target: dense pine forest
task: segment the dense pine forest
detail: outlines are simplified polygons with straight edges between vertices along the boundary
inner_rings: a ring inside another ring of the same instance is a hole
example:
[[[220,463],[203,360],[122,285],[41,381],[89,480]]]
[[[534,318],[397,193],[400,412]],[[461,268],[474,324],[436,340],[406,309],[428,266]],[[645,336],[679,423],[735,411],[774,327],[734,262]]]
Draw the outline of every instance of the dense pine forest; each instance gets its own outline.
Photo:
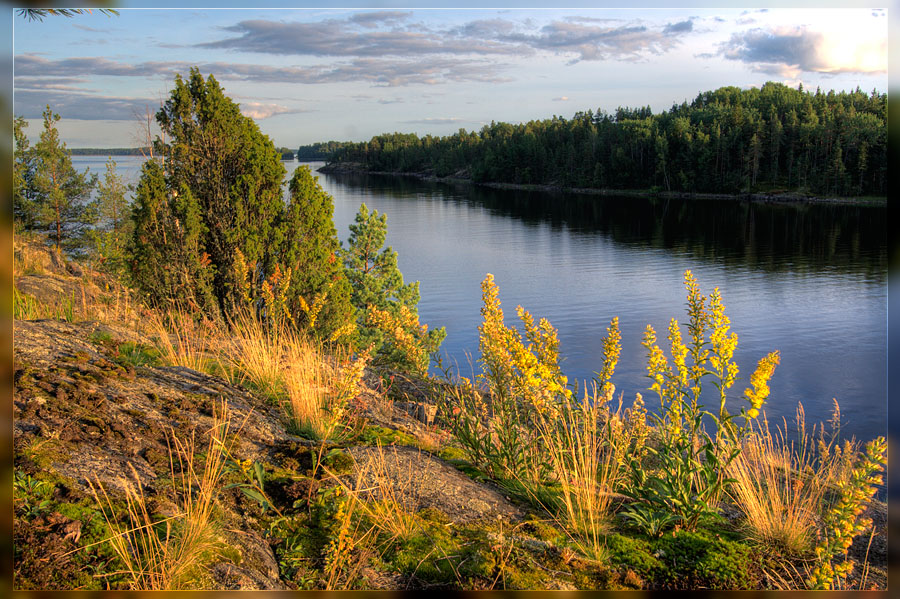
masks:
[[[518,124],[493,122],[477,132],[461,130],[454,135],[439,137],[397,133],[380,135],[359,144],[331,144],[330,163],[362,163],[367,170],[468,177],[476,182],[552,185],[575,188],[644,189],[690,192],[731,193],[778,191],[834,195],[887,195],[887,96],[883,92],[811,92],[770,82],[758,88],[725,87],[699,94],[691,103],[674,104],[670,110],[654,115],[650,108],[618,108],[613,115],[602,110],[576,113],[570,120],[560,117]]]

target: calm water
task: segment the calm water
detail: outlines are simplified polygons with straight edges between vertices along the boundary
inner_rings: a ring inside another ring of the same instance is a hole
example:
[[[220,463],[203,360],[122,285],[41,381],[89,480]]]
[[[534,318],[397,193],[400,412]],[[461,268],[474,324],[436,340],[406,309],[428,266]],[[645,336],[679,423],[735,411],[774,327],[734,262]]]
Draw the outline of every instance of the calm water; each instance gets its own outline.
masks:
[[[515,322],[515,306],[520,304],[537,317],[546,317],[559,331],[564,370],[570,379],[589,379],[600,366],[602,341],[611,317],[619,316],[623,351],[613,380],[629,405],[636,392],[642,392],[650,407],[657,401],[648,392],[642,334],[649,323],[663,339],[670,318],[686,321],[683,272],[691,268],[706,294],[718,285],[739,343],[736,359],[742,372],[731,403],[734,412],[758,359],[777,348],[781,353],[767,409],[770,419],[792,418],[800,401],[810,422],[828,419],[834,397],[841,405],[845,432],[866,439],[887,432],[887,281],[886,208],[764,205],[724,201],[676,201],[500,191],[426,183],[406,178],[319,174],[319,181],[335,200],[335,223],[343,242],[361,202],[388,215],[388,243],[396,250],[406,281],[420,280],[420,320],[432,326],[445,326],[448,334],[442,348],[446,364],[456,364],[466,377],[477,371],[480,285],[487,272],[494,273],[508,322]],[[105,158],[75,157],[75,167],[103,173]],[[119,172],[135,180],[140,159],[119,157]]]

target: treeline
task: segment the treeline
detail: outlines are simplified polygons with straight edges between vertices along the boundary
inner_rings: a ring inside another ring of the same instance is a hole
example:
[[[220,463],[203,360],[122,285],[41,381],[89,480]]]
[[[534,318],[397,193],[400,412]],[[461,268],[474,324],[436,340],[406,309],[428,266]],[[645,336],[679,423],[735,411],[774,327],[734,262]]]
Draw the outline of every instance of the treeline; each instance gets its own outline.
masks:
[[[521,124],[494,122],[477,132],[462,129],[452,136],[438,137],[397,133],[375,136],[368,142],[342,144],[330,155],[329,162],[359,162],[372,171],[409,172],[469,177],[476,182],[555,185],[576,188],[641,189],[655,188],[669,191],[728,193],[784,190],[834,195],[887,195],[887,95],[882,93],[805,91],[770,82],[759,88],[726,87],[700,94],[690,103],[675,104],[670,110],[654,115],[650,108],[618,108],[614,114],[598,111],[577,112],[570,120],[560,117]]]
[[[87,258],[136,289],[149,306],[185,310],[196,316],[228,323],[250,313],[272,331],[288,327],[324,342],[345,345],[405,370],[424,371],[445,335],[443,327],[430,330],[418,321],[419,282],[404,283],[394,250],[384,246],[387,229],[386,217],[360,206],[347,247],[342,246],[333,222],[333,199],[321,187],[306,164],[293,172],[285,199],[283,154],[291,151],[278,147],[226,96],[216,80],[192,69],[188,79],[177,76],[169,98],[155,116],[164,137],[153,142],[153,157],[143,162],[139,181],[133,189],[124,185],[111,158],[103,181],[89,171],[77,172],[55,126],[60,117],[47,106],[40,141],[32,147],[25,133],[26,119],[16,117],[13,199],[15,232],[42,232],[57,250]]]
[[[114,156],[126,156],[139,155],[146,156],[150,154],[150,148],[146,147],[140,148],[75,148],[68,150],[71,155]]]
[[[326,161],[336,152],[346,147],[356,145],[352,142],[347,142],[329,141],[327,142],[319,142],[309,145],[304,145],[299,147],[296,154],[298,161]]]

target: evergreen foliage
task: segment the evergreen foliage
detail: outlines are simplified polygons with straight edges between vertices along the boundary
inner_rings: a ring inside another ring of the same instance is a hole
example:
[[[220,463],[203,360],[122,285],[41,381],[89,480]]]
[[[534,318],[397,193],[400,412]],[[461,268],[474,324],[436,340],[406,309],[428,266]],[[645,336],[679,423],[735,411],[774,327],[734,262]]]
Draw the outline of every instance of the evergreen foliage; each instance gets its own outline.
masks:
[[[371,171],[432,173],[438,176],[465,175],[475,181],[523,184],[548,184],[579,188],[646,189],[653,187],[672,191],[733,193],[786,190],[831,195],[887,195],[887,95],[882,93],[805,91],[770,82],[758,88],[725,87],[699,94],[693,102],[673,105],[670,110],[654,115],[648,106],[640,109],[619,108],[612,116],[601,110],[576,113],[569,121],[561,117],[513,125],[496,121],[476,132],[464,131],[443,138],[396,133],[374,136],[369,142],[334,144],[330,162],[361,162]]]
[[[22,195],[16,198],[28,227],[48,233],[57,249],[78,252],[86,245],[88,228],[96,219],[94,207],[90,202],[90,194],[97,181],[96,175],[90,175],[89,169],[82,173],[75,170],[65,144],[61,142],[55,124],[61,118],[47,107],[43,114],[44,128],[37,143],[30,151],[23,143],[21,151],[22,163],[18,169],[16,184]],[[17,124],[17,147],[19,143],[19,136],[24,137],[21,124]]]
[[[273,271],[283,234],[276,226],[283,211],[282,182],[285,172],[278,153],[269,138],[261,133],[253,120],[241,114],[238,105],[229,99],[211,74],[206,80],[194,67],[187,81],[176,75],[175,88],[157,115],[157,122],[169,141],[155,140],[155,150],[163,158],[167,175],[167,185],[172,189],[187,188],[199,204],[200,216],[205,226],[202,244],[209,257],[213,272],[213,289],[222,312],[230,312],[238,305],[243,284],[235,279],[236,267],[234,260],[239,250],[249,264],[253,265],[255,274],[250,281],[252,297],[258,297],[265,277]]]
[[[181,184],[178,189],[170,188],[161,165],[151,160],[144,163],[141,177],[136,190],[133,212],[134,227],[131,251],[131,276],[136,285],[145,292],[152,305],[166,305],[179,302],[185,308],[209,314],[215,310],[216,304],[212,286],[213,270],[208,256],[203,249],[202,239],[207,230],[201,218],[199,204],[186,184]]]
[[[418,281],[406,285],[397,264],[397,253],[389,246],[384,248],[387,231],[387,217],[376,210],[370,212],[365,204],[361,204],[354,223],[349,226],[351,232],[347,248],[342,252],[345,267],[352,291],[351,302],[360,314],[358,321],[358,345],[363,348],[372,345],[381,356],[389,361],[404,363],[409,361],[394,353],[403,353],[397,339],[392,340],[386,329],[398,326],[417,339],[427,353],[436,352],[447,333],[444,328],[427,331],[419,327],[416,307],[420,298]]]
[[[14,135],[13,208],[14,222],[19,226],[25,229],[33,228],[36,220],[36,207],[32,183],[34,178],[35,158],[34,153],[30,146],[28,138],[24,131],[28,124],[22,116],[14,118]]]
[[[319,185],[308,166],[302,165],[296,169],[289,186],[290,196],[284,223],[284,249],[280,260],[293,272],[287,292],[288,308],[298,326],[314,330],[324,337],[346,336],[350,331],[340,329],[354,320],[354,311],[350,301],[350,286],[344,273],[340,257],[340,246],[333,220],[333,200]],[[312,306],[321,305],[319,310],[313,311]]]
[[[130,190],[116,171],[116,162],[110,157],[106,164],[107,170],[103,180],[98,186],[96,204],[98,220],[97,225],[92,232],[97,251],[100,255],[104,269],[109,272],[123,275],[126,261],[126,247],[133,230],[133,222],[131,218],[131,204],[127,194]]]
[[[177,76],[174,90],[156,116],[167,142],[157,139],[153,145],[160,162],[149,161],[144,168],[135,203],[132,272],[135,281],[153,303],[183,302],[210,315],[233,316],[248,308],[271,325],[292,324],[322,338],[337,340],[352,335],[353,309],[350,303],[350,290],[339,256],[340,247],[333,222],[333,202],[304,165],[296,171],[290,184],[290,200],[286,205],[282,188],[285,171],[279,150],[227,96],[212,75],[205,79],[195,67],[186,81]]]

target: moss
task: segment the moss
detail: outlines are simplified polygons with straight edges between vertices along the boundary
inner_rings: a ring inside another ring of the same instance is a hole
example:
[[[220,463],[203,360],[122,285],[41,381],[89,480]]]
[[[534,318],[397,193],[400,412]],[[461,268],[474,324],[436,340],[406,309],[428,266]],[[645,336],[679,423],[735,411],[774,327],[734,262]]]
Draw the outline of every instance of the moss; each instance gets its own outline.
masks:
[[[52,525],[48,527],[45,516],[37,515],[37,520],[19,515],[14,522],[14,576],[16,589],[74,589],[97,590],[124,586],[121,565],[107,542],[110,532],[102,513],[93,498],[70,496],[70,486],[60,483],[51,487],[54,497],[65,496],[65,499],[51,499],[41,512],[51,520],[76,521],[81,523],[79,538],[65,537]],[[48,475],[47,482],[54,477]]]
[[[448,446],[441,449],[438,456],[446,461],[455,462],[467,462],[467,455],[461,448],[453,446]]]
[[[546,520],[540,519],[531,514],[521,528],[522,532],[542,541],[552,543],[561,543],[565,538],[565,534]]]
[[[654,578],[666,568],[653,554],[655,550],[649,542],[640,538],[627,537],[617,534],[612,534],[606,537],[606,546],[610,553],[610,559],[613,564],[623,566],[627,569],[636,573],[645,578]]]
[[[64,464],[70,461],[71,457],[71,452],[66,443],[58,439],[47,439],[34,437],[30,440],[21,451],[21,456],[32,461],[36,467],[43,471],[49,471],[54,464]]]
[[[324,457],[322,463],[333,473],[337,475],[345,474],[351,472],[354,466],[354,461],[351,455],[346,451],[339,449],[333,449]]]
[[[356,441],[368,445],[403,445],[407,446],[418,447],[418,441],[415,437],[404,432],[379,426],[370,425],[363,428]]]
[[[448,515],[439,509],[432,507],[427,507],[418,511],[416,515],[424,521],[439,524],[445,525],[451,522],[451,521]]]
[[[702,530],[694,532],[688,531],[678,531],[663,537],[657,544],[660,560],[665,566],[662,577],[666,583],[679,588],[748,589],[754,588],[759,576],[758,560],[754,560],[750,548],[746,545],[717,536]]]

